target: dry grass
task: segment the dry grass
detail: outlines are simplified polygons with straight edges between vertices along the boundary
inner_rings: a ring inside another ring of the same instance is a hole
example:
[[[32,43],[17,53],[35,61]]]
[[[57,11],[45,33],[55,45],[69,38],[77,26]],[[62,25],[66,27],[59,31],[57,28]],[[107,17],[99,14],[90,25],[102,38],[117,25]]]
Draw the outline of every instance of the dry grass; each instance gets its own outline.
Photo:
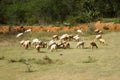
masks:
[[[25,50],[21,47],[19,45],[17,42],[12,41],[12,37],[10,41],[8,40],[5,41],[1,40],[0,45],[0,58],[5,57],[5,58],[0,60],[0,80],[119,80],[120,78],[120,50],[119,52],[120,46],[119,48],[120,42],[120,32],[110,32],[112,33],[105,34],[103,35],[104,39],[106,39],[108,45],[100,45],[97,41],[97,43],[99,47],[98,49],[91,49],[87,48],[83,49],[80,48],[80,49],[75,48],[76,44],[77,43],[72,41],[70,42],[71,46],[71,49],[58,49],[57,51],[53,52],[51,52],[47,49],[41,49],[41,53],[37,53],[37,51],[36,50],[32,48],[27,50]],[[12,59],[17,61],[21,59],[25,59],[28,60],[33,59],[40,60],[38,59],[42,59],[46,56],[47,56],[54,61],[58,61],[58,62],[50,64],[38,64],[31,62],[28,63],[31,65],[31,70],[33,70],[33,72],[26,72],[27,68],[26,65],[21,62],[19,62],[9,63],[8,60]],[[90,40],[95,36],[93,35],[91,36],[83,37],[86,41],[85,47],[89,47],[89,44]],[[89,61],[88,57],[90,56],[93,60],[95,59],[96,61],[91,61],[87,63],[84,63],[85,60]],[[59,54],[63,54],[62,56]]]

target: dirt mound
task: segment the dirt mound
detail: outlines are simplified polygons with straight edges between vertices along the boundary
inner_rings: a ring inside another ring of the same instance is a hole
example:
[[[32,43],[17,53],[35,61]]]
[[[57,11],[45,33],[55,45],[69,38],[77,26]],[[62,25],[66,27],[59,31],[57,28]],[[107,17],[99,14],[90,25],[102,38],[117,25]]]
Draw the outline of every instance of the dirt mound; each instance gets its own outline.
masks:
[[[83,25],[85,26],[81,25],[76,25],[78,26],[71,26],[73,27],[65,26],[60,27],[54,26],[17,26],[13,27],[3,26],[0,27],[0,33],[16,32],[22,32],[28,29],[32,29],[33,32],[36,32],[34,31],[39,32],[43,31],[50,32],[56,32],[60,30],[65,31],[76,31],[80,29],[83,30],[88,30],[90,28],[89,25]],[[106,27],[110,30],[120,30],[120,24],[108,23],[103,23],[100,21],[98,21],[95,23],[94,24],[95,29],[104,29],[102,28]]]

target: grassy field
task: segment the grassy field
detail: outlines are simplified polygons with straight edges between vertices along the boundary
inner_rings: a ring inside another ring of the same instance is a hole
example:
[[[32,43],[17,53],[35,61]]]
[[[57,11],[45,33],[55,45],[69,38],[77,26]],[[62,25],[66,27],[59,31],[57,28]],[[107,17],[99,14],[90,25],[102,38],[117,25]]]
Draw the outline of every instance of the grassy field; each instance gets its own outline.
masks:
[[[50,50],[43,48],[45,49],[42,48],[40,53],[37,53],[37,51],[35,49],[31,48],[27,50],[23,49],[19,44],[17,39],[14,38],[14,36],[9,36],[1,35],[0,38],[0,80],[120,80],[120,36],[120,32],[111,32],[106,34],[105,35],[104,33],[103,38],[106,39],[108,45],[101,45],[98,41],[97,43],[99,48],[97,49],[92,49],[88,48],[84,49],[78,48],[80,49],[75,48],[77,42],[72,41],[70,42],[71,46],[71,49],[58,49],[58,50],[54,52],[50,52]],[[89,47],[89,43],[95,36],[96,35],[93,35],[89,36],[85,36],[81,37],[86,41],[85,47]],[[46,56],[50,59],[49,61],[48,59],[48,63],[42,63],[42,61],[45,61],[44,58]],[[47,37],[44,37],[43,40],[48,40],[51,38]],[[22,62],[26,61],[26,64]],[[40,36],[40,35],[41,34],[37,35]],[[50,37],[52,35],[51,33]],[[31,38],[30,36],[31,40],[33,37]],[[59,54],[64,54],[62,55]],[[51,62],[49,62],[50,61],[51,59]],[[27,64],[28,62],[28,66]]]

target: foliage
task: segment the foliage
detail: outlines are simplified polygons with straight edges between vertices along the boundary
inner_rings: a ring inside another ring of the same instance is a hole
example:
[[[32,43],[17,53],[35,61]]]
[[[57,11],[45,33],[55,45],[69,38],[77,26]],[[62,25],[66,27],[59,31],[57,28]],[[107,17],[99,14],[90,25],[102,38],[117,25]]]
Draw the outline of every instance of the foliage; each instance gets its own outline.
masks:
[[[92,21],[94,21],[100,17],[119,17],[120,9],[119,0],[103,0],[105,1],[99,0],[58,0],[23,0],[0,0],[0,24],[18,25],[25,24],[29,25],[40,24],[40,25],[44,24],[44,25],[57,22],[66,22],[66,21],[72,24],[72,25],[80,23],[84,23]],[[119,22],[118,20],[117,22]]]
[[[120,23],[120,18],[105,18],[101,20],[106,23],[108,22],[119,23]]]
[[[93,24],[91,22],[89,25],[89,28],[86,32],[86,34],[91,35],[95,34],[94,29],[95,31],[95,28]]]

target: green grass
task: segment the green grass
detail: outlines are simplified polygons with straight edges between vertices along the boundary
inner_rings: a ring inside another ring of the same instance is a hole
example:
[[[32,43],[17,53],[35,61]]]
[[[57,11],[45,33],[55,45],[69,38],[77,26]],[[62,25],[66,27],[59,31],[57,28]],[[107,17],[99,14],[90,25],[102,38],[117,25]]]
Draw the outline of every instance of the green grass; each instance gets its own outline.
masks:
[[[120,23],[120,19],[118,18],[103,18],[103,20],[102,21],[106,23],[111,22],[116,23]]]
[[[86,48],[84,49],[79,48],[78,50],[76,47],[76,43],[78,42],[70,41],[71,47],[71,49],[58,49],[58,50],[54,52],[49,52],[51,51],[45,48],[42,48],[40,53],[36,53],[38,52],[33,48],[26,50],[19,45],[19,40],[14,38],[14,36],[4,36],[0,35],[0,36],[4,37],[0,39],[0,80],[119,80],[120,78],[120,50],[120,41],[120,32],[109,32],[111,33],[103,34],[103,38],[106,39],[108,45],[100,45],[98,41],[97,43],[99,48],[97,49],[91,49],[87,47],[89,47],[89,43],[95,36],[96,35],[87,36],[83,36],[82,39],[83,39],[87,42],[85,44]],[[55,33],[51,33],[47,35],[47,38],[40,36],[40,34],[45,35],[44,32],[42,33],[33,33],[31,37],[27,37],[28,39],[31,38],[38,37],[38,34],[40,37],[39,38],[47,41],[51,39],[50,37]],[[45,58],[46,55],[48,59],[48,63],[44,64],[42,64],[42,60],[43,62]],[[28,62],[30,65],[30,67],[25,64],[24,65],[24,61],[28,61]],[[29,68],[30,68],[31,72],[28,72]],[[51,61],[52,59],[52,62],[49,63],[49,59]],[[62,56],[59,54],[63,54]]]

